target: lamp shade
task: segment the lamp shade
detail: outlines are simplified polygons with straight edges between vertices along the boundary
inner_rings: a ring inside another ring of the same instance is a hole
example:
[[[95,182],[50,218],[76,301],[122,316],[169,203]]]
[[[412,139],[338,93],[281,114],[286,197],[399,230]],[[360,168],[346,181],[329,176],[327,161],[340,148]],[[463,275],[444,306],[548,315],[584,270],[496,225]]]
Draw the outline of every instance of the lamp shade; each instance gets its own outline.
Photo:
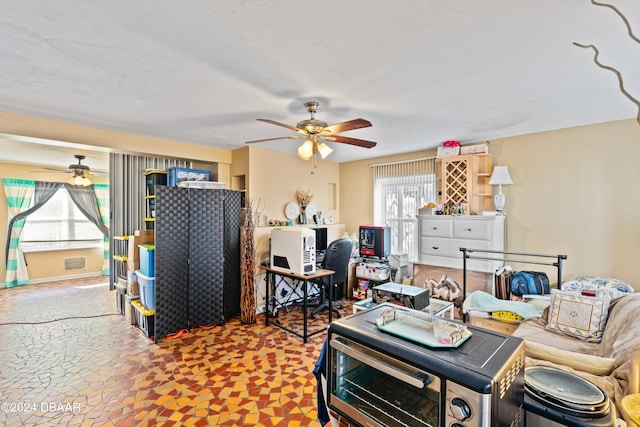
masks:
[[[299,147],[298,152],[298,156],[303,159],[308,160],[312,157],[313,153],[313,149],[314,147],[313,142],[308,139]]]
[[[70,184],[76,186],[88,186],[92,185],[92,183],[88,178],[83,175],[85,174],[74,174],[74,175],[69,181]]]
[[[334,150],[325,144],[326,143],[321,142],[317,144],[317,150],[320,154],[323,160],[324,159],[332,152]]]
[[[489,185],[509,185],[514,184],[510,176],[507,166],[495,166],[489,181]]]

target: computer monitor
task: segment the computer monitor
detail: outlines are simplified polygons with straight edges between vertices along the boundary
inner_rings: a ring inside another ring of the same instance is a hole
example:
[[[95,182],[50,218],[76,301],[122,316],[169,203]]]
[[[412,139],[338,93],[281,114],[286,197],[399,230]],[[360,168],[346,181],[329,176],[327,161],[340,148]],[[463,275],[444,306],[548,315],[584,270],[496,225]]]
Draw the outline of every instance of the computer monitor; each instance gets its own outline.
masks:
[[[312,229],[316,230],[315,231],[316,245],[316,251],[321,252],[327,251],[326,250],[328,245],[327,238],[327,228],[325,227],[317,227]]]

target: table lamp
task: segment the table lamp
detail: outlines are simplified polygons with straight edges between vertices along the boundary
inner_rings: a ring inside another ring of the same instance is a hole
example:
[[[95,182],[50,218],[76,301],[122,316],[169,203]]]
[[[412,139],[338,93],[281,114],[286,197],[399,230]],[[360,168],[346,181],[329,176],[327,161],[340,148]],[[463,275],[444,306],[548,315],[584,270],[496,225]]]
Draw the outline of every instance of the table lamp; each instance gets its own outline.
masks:
[[[498,212],[502,212],[503,207],[505,202],[505,197],[502,192],[502,185],[509,185],[513,184],[512,180],[509,173],[507,166],[495,166],[489,181],[489,185],[498,185],[498,193],[494,197],[494,204]]]

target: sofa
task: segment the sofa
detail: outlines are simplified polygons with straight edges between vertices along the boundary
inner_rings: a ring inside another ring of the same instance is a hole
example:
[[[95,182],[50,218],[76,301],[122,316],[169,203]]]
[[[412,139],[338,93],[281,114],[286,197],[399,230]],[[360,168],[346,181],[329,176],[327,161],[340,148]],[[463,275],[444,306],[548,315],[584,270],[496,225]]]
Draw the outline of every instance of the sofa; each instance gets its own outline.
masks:
[[[601,297],[605,304],[597,308],[594,301],[598,298],[591,298],[559,292],[557,297],[552,295],[552,304],[544,310],[541,317],[528,318],[519,325],[513,335],[525,340],[526,355],[525,366],[547,365],[569,371],[592,382],[602,389],[616,406],[618,417],[624,417],[621,401],[623,396],[640,392],[640,293],[632,293],[610,299]],[[585,315],[599,314],[589,321],[590,332],[565,326],[567,317],[580,315],[574,311],[562,313],[563,307],[579,307],[586,304],[592,310],[581,313]],[[632,426],[636,425],[624,416],[627,423]]]

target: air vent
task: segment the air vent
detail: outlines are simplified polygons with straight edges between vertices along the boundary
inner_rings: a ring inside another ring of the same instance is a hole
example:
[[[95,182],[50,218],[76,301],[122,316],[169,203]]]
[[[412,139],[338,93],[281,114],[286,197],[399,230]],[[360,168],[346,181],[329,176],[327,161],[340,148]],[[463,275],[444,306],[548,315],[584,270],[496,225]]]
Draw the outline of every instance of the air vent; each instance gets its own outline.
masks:
[[[65,271],[76,270],[81,270],[86,269],[86,257],[74,257],[72,258],[65,258],[64,261],[64,269]]]
[[[504,398],[504,397],[511,386],[513,382],[519,373],[524,367],[525,359],[525,354],[523,351],[516,359],[511,367],[504,375],[501,379],[499,383],[499,389],[500,399]]]

